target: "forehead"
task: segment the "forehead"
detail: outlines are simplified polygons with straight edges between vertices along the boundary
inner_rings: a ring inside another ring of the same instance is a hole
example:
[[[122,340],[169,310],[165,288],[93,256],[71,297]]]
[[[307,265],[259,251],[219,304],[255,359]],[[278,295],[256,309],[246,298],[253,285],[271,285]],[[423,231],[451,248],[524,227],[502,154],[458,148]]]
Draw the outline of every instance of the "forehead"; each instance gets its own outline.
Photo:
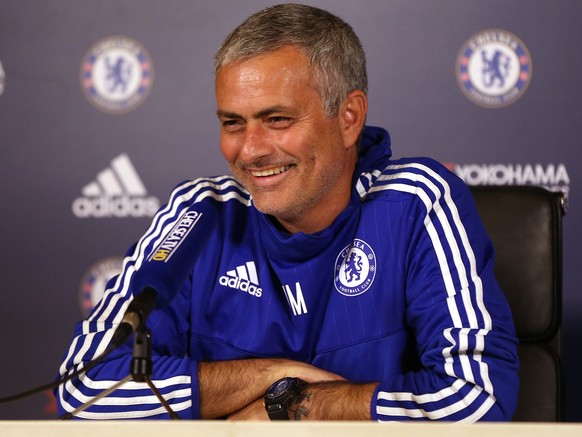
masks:
[[[247,94],[247,97],[262,95],[269,92],[290,92],[294,88],[310,86],[310,72],[308,58],[300,51],[292,46],[287,46],[280,49],[241,60],[237,62],[223,66],[218,72],[216,78],[216,87],[217,99],[227,99],[231,96],[239,94]]]
[[[221,72],[235,69],[246,66],[253,65],[260,66],[263,68],[271,68],[275,69],[289,67],[308,69],[309,65],[308,57],[297,47],[293,45],[284,45],[282,47],[248,56],[243,57],[226,64],[222,65],[216,74],[218,76]]]

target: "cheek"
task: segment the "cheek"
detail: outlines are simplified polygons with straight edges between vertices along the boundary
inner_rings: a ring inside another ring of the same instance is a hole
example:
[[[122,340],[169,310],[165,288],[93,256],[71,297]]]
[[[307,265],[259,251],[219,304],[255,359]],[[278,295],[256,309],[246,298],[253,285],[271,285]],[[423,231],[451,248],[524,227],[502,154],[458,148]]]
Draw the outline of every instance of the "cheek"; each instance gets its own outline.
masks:
[[[229,164],[233,164],[236,160],[239,153],[239,148],[236,141],[229,137],[221,135],[220,140],[220,146],[221,152],[224,157]]]

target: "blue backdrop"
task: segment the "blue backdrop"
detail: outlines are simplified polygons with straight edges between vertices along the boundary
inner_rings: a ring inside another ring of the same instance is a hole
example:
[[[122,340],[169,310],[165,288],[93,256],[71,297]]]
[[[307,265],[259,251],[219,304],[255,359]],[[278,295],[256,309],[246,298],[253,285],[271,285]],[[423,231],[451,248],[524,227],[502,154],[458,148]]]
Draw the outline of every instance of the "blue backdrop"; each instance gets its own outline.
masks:
[[[212,55],[226,34],[250,14],[274,2],[259,0],[216,0],[212,2],[185,0],[0,0],[0,198],[1,202],[0,321],[0,397],[51,381],[72,335],[73,326],[97,300],[106,278],[114,274],[127,247],[145,230],[151,216],[176,183],[187,178],[220,174],[227,171],[219,151],[212,68]],[[534,184],[568,192],[568,210],[564,224],[564,368],[566,376],[566,414],[569,421],[581,421],[580,337],[582,330],[582,297],[578,292],[578,261],[582,239],[579,193],[581,188],[582,100],[582,2],[575,0],[360,0],[316,0],[305,2],[331,10],[353,25],[367,50],[370,79],[369,124],[382,125],[391,131],[395,156],[428,155],[442,161],[471,184]],[[48,393],[0,407],[0,419],[54,419],[54,400]]]

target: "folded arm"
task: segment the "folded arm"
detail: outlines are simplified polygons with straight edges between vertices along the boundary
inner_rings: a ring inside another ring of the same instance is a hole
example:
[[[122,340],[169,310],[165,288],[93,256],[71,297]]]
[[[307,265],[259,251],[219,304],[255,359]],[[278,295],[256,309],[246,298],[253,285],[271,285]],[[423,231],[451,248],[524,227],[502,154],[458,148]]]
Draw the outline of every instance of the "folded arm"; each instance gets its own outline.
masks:
[[[211,419],[231,415],[239,420],[259,417],[268,421],[262,402],[263,395],[269,386],[277,380],[287,376],[298,377],[316,386],[324,381],[343,381],[342,377],[333,373],[317,368],[306,363],[276,358],[268,359],[254,359],[213,362],[201,362],[198,367],[198,382],[200,397],[200,410],[202,419]]]
[[[378,383],[358,384],[340,380],[309,383],[301,392],[300,396],[289,408],[289,420],[371,420],[370,408],[371,398]],[[228,420],[269,420],[261,397],[240,410],[230,415]]]

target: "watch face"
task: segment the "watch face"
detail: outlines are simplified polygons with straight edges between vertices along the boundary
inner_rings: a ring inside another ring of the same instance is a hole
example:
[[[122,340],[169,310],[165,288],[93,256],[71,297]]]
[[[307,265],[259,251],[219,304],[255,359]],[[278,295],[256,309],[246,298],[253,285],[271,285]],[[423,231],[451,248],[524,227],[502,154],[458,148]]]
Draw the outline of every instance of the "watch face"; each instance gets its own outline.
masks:
[[[278,397],[282,394],[290,387],[292,379],[290,378],[286,378],[279,381],[273,386],[271,387],[266,395],[266,397],[271,398],[269,399],[274,399]]]

